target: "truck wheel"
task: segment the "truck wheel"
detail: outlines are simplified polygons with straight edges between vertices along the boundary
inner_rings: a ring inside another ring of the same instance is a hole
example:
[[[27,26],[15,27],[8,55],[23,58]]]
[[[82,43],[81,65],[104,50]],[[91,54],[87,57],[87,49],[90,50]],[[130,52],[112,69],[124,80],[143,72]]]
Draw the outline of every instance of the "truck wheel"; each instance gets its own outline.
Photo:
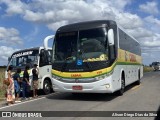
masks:
[[[45,80],[43,84],[43,91],[45,95],[46,93],[46,95],[51,93],[51,82],[50,84],[49,80]]]

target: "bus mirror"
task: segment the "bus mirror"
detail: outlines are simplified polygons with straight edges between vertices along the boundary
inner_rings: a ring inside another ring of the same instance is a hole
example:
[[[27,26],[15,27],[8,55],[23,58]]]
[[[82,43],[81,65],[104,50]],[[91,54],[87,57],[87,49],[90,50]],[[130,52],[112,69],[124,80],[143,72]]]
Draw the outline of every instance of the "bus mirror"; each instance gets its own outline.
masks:
[[[110,46],[114,45],[114,34],[113,29],[109,29],[108,32],[108,36],[109,46]]]
[[[49,35],[51,36],[47,36],[44,40],[44,49],[47,50],[48,50],[48,40],[53,39],[54,39],[54,36],[56,35]]]
[[[8,63],[11,59],[11,57],[8,57]]]

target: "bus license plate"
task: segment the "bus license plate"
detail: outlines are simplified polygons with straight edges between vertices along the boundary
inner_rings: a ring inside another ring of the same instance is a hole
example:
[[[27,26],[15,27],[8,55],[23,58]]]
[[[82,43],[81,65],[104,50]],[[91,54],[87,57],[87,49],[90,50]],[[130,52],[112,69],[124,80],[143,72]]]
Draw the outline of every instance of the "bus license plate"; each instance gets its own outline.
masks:
[[[75,90],[82,90],[84,88],[81,86],[72,86],[72,89]]]

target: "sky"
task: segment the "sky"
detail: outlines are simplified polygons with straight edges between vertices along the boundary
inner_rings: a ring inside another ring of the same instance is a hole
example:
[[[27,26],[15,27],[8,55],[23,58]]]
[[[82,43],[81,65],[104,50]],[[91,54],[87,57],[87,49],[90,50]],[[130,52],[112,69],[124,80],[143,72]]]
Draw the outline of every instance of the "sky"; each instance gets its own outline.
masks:
[[[15,51],[22,49],[40,46],[42,46],[44,38],[49,35],[53,35],[60,26],[77,22],[95,20],[114,20],[121,26],[130,34],[134,37],[140,42],[142,51],[143,64],[148,65],[155,61],[160,61],[160,0],[0,0],[0,65],[7,65],[8,57]],[[52,42],[50,42],[50,46],[52,46]]]

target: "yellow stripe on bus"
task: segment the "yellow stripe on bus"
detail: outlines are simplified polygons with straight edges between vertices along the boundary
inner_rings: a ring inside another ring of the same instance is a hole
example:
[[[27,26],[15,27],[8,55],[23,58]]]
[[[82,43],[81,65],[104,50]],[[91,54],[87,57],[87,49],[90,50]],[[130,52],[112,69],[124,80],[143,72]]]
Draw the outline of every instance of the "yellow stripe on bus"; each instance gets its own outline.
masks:
[[[67,78],[90,78],[105,74],[107,74],[113,71],[114,67],[117,65],[141,65],[142,61],[141,56],[136,55],[127,51],[121,50],[123,49],[118,49],[118,59],[113,63],[115,64],[111,64],[113,65],[107,68],[102,69],[93,71],[91,72],[63,72],[56,70],[52,69],[52,74],[60,77]]]

